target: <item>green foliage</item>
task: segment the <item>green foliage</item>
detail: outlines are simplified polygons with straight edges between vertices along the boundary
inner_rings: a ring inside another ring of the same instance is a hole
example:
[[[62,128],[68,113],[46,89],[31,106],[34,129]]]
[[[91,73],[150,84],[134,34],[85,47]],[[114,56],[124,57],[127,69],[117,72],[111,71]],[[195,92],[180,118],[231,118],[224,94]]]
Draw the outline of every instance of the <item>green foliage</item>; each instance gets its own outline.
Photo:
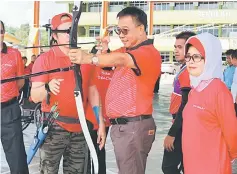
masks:
[[[28,24],[23,24],[19,27],[6,26],[6,32],[8,32],[8,33],[13,35],[19,39],[21,40],[21,41],[20,45],[25,46],[28,44],[30,29],[30,25]],[[46,29],[41,29],[40,32],[40,36],[41,40],[40,41],[41,45],[48,45],[48,33],[44,30]],[[31,42],[30,44],[32,44]]]

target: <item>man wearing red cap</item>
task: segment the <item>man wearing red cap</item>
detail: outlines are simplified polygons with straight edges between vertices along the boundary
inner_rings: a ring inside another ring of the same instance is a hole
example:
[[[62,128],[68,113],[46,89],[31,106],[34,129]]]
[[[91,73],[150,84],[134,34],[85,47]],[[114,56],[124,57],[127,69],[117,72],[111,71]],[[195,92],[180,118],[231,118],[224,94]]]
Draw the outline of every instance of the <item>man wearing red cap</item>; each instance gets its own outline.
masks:
[[[88,157],[86,143],[78,118],[78,114],[75,101],[74,92],[75,84],[74,71],[69,71],[67,72],[60,72],[47,75],[44,75],[32,78],[32,82],[31,97],[34,102],[42,102],[42,110],[46,118],[51,108],[57,101],[59,110],[59,116],[56,121],[56,122],[50,130],[46,139],[40,150],[40,172],[46,174],[51,174],[58,173],[59,166],[62,155],[63,157],[63,167],[64,174],[82,174],[85,169],[85,159]],[[69,45],[64,46],[55,46],[45,53],[44,53],[35,61],[32,72],[34,73],[59,68],[68,67],[72,65],[68,56],[69,49]],[[72,24],[72,16],[66,13],[62,13],[53,17],[51,25],[52,24],[53,39],[59,44],[69,44],[69,31]],[[86,65],[81,67],[81,71],[83,82],[82,86],[83,88],[83,104],[85,109],[89,101],[92,107],[99,106],[99,98],[89,97],[98,92],[96,87],[91,85],[89,78],[91,76],[92,68],[90,65]],[[105,129],[103,119],[101,114],[100,119],[100,123],[98,133],[100,141],[99,144],[101,149],[104,145],[105,141]]]

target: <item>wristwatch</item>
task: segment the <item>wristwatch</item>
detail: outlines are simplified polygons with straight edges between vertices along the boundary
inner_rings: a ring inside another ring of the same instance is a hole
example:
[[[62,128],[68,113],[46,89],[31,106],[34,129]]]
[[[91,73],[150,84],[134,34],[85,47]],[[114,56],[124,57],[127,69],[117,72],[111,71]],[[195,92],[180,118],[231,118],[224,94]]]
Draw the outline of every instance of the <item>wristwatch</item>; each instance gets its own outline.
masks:
[[[99,60],[97,56],[95,55],[93,55],[92,60],[92,64],[96,65],[97,66],[99,62]]]

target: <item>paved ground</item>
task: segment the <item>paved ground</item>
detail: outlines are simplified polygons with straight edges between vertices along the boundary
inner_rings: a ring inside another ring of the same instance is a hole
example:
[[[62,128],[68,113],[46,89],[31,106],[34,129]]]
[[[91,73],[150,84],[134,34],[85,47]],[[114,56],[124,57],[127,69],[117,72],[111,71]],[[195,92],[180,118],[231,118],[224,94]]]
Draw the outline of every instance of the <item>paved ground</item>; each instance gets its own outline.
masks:
[[[156,138],[148,158],[146,174],[162,174],[161,169],[161,164],[163,153],[163,140],[171,124],[171,118],[168,113],[169,102],[169,98],[172,88],[171,82],[173,77],[163,76],[161,80],[161,87],[159,95],[155,95],[153,100],[154,106],[154,116],[157,127]],[[107,174],[116,174],[117,172],[116,163],[114,155],[113,148],[110,138],[108,137],[106,146],[107,154]],[[26,149],[28,148],[34,134],[35,130],[34,125],[30,125],[24,132],[24,137]],[[37,153],[37,155],[29,166],[30,174],[38,174],[39,158]],[[2,174],[10,174],[7,164],[5,160],[4,154],[1,146],[0,151],[1,149],[1,168]],[[237,165],[235,165],[233,174],[237,174]],[[62,174],[62,171],[59,172]]]

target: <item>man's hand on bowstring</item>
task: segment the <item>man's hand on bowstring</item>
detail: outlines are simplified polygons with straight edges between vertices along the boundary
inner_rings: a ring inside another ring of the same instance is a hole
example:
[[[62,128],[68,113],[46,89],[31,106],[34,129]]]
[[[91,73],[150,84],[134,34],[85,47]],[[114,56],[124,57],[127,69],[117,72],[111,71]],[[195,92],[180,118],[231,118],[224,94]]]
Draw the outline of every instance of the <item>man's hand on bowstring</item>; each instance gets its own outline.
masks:
[[[65,79],[53,79],[48,83],[50,91],[55,95],[57,95],[60,91],[60,86],[61,82]]]

